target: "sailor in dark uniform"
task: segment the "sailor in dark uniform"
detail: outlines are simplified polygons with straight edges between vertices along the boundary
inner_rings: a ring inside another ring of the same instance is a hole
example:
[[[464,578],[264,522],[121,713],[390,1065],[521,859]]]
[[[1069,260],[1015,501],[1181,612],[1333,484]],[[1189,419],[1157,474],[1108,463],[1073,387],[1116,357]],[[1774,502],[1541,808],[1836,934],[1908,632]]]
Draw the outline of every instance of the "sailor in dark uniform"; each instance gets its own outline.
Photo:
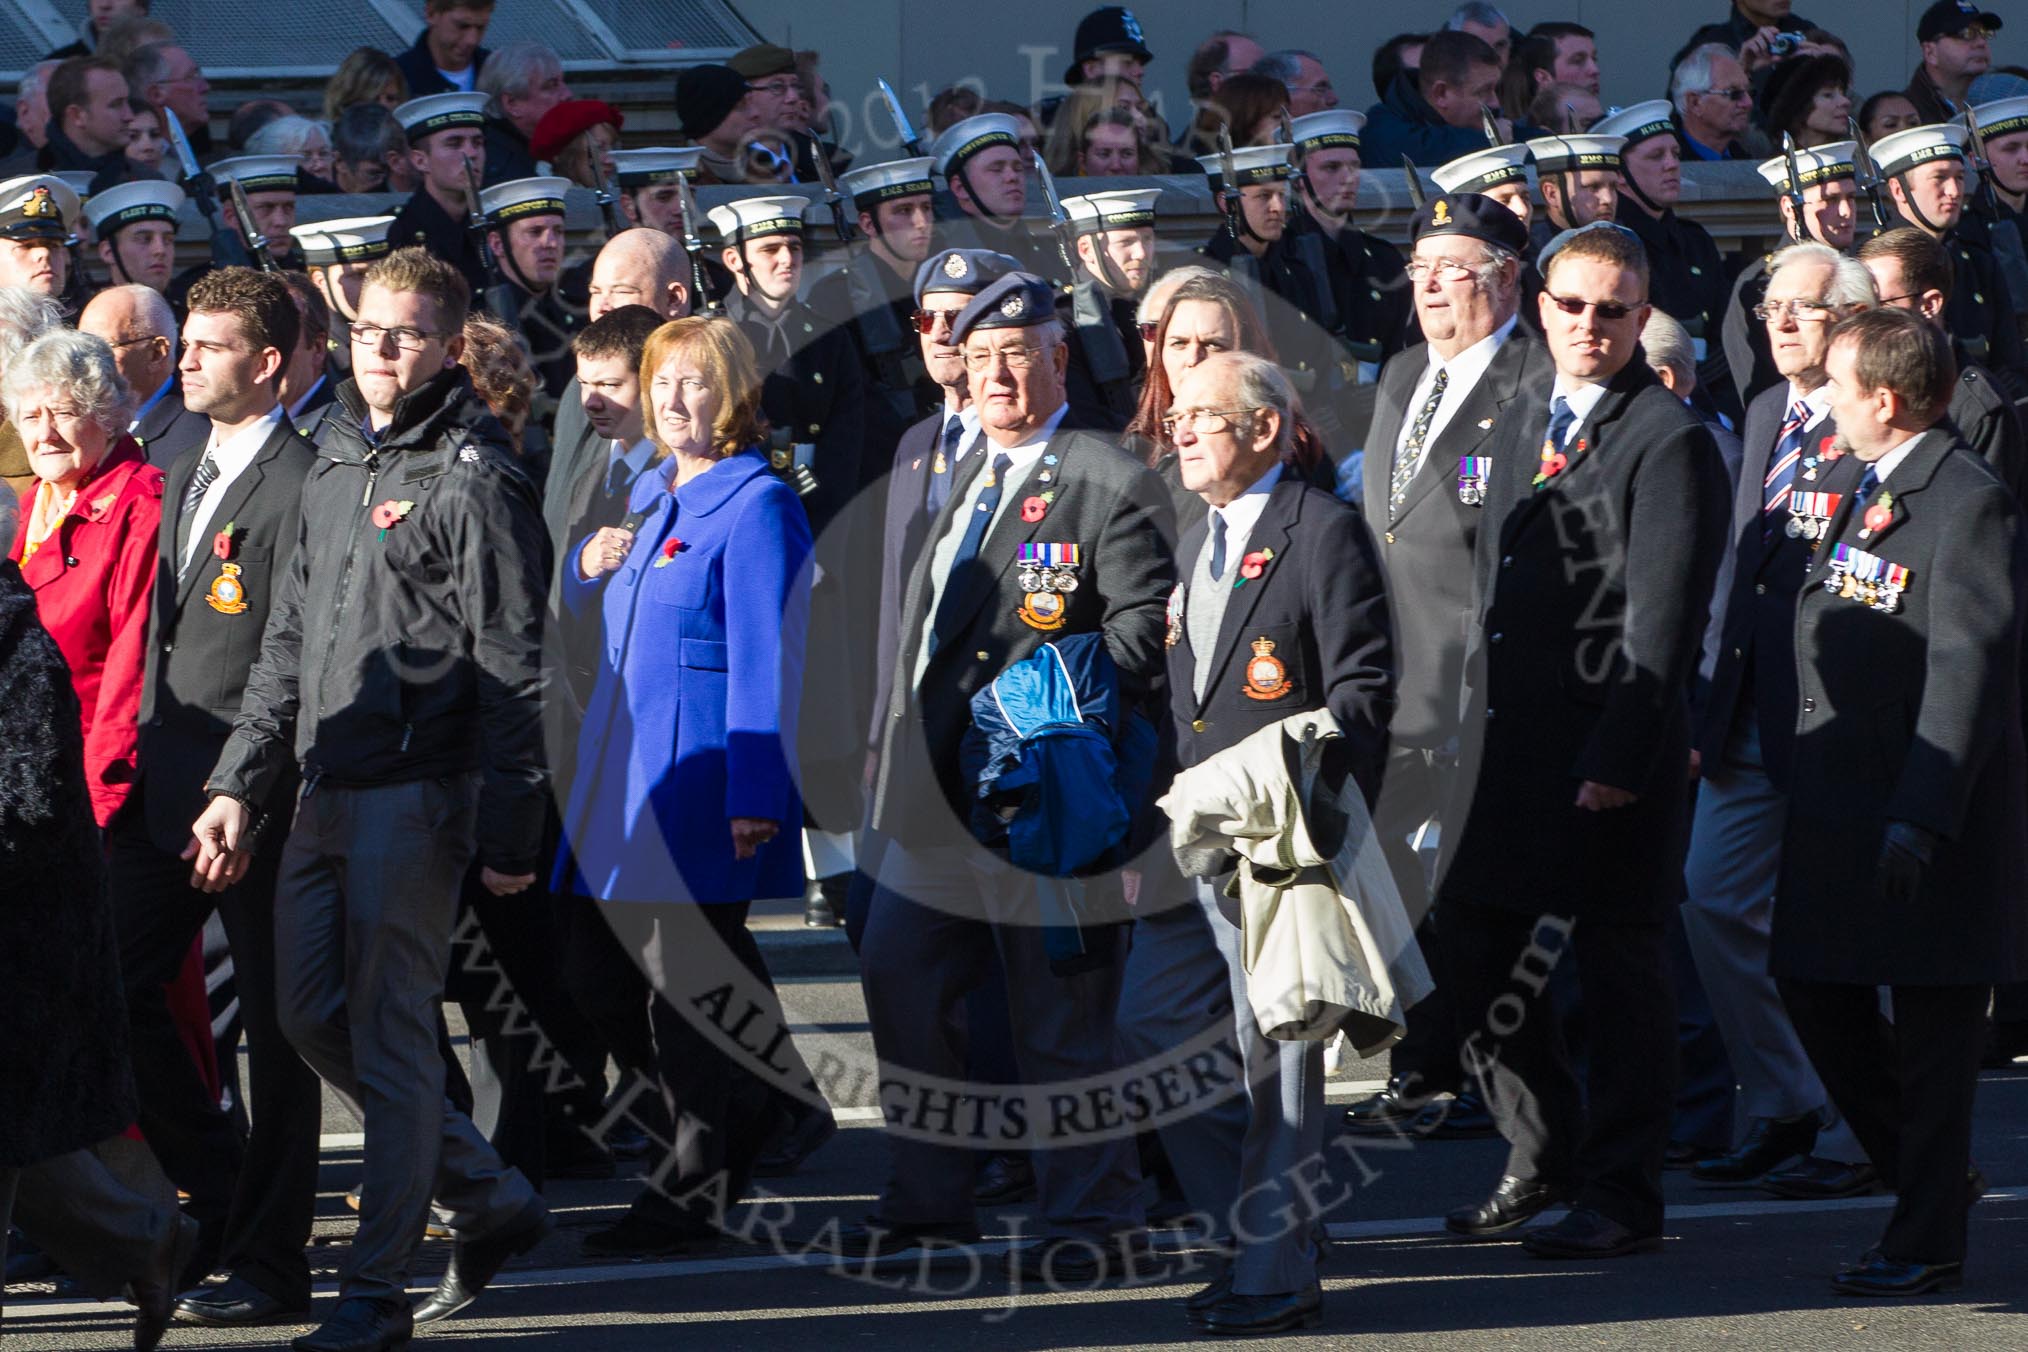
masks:
[[[609,152],[619,190],[621,210],[634,225],[661,231],[679,239],[683,231],[681,179],[695,179],[704,150],[702,146],[617,149]]]
[[[1412,296],[1401,253],[1392,245],[1352,223],[1362,172],[1360,141],[1366,115],[1348,110],[1333,109],[1293,118],[1290,127],[1300,172],[1287,233],[1300,255],[1314,248],[1321,254],[1333,311],[1324,326],[1339,333],[1346,359],[1354,364],[1358,384],[1372,384],[1385,360],[1415,342]]]
[[[266,254],[276,267],[300,268],[291,231],[295,223],[296,199],[301,155],[274,155],[237,156],[217,161],[205,170],[218,185],[220,228],[237,231],[244,243],[252,232],[266,239]],[[216,266],[209,258],[174,276],[165,293],[180,322],[185,314],[187,293],[192,285]],[[245,193],[254,218],[250,228],[239,221],[228,184],[236,181]]]
[[[1774,189],[1785,238],[1798,242],[1818,242],[1845,253],[1852,249],[1857,228],[1856,142],[1842,141],[1794,152],[1803,203],[1800,232],[1791,195],[1787,156],[1776,156],[1758,165],[1758,171]],[[1723,340],[1733,381],[1743,403],[1750,404],[1755,397],[1783,379],[1773,364],[1765,325],[1751,316],[1766,293],[1768,268],[1772,254],[1753,261],[1741,274],[1734,285],[1723,328]]]
[[[110,285],[138,284],[166,293],[173,271],[177,215],[187,197],[178,186],[158,180],[133,180],[109,188],[86,201],[83,210],[97,245],[98,257],[106,267]]]
[[[1014,256],[1029,272],[1066,284],[1064,263],[1051,243],[1027,229],[1023,219],[1031,158],[1019,148],[1026,128],[1010,114],[988,113],[962,119],[937,136],[930,148],[934,180],[948,192],[939,206],[941,242],[949,246],[978,248]]]
[[[1970,135],[1961,124],[1952,123],[1918,126],[1881,138],[1869,148],[1895,210],[1903,219],[1941,243],[1950,255],[1956,280],[1945,317],[1945,326],[1972,360],[1989,369],[2016,399],[2028,392],[2028,353],[2010,309],[2008,294],[1991,251],[1961,230],[1966,195],[1965,148]]]
[[[398,248],[416,243],[461,270],[476,301],[486,291],[488,272],[483,246],[470,229],[470,187],[484,175],[485,94],[445,93],[411,100],[395,108],[395,115],[408,139],[411,166],[423,183],[397,213],[388,235]]]
[[[1584,133],[1542,136],[1525,142],[1535,167],[1544,210],[1529,222],[1529,243],[1522,268],[1520,318],[1534,332],[1539,326],[1537,298],[1543,285],[1536,260],[1550,241],[1563,231],[1616,218],[1623,168],[1624,137]]]
[[[868,442],[882,447],[892,445],[909,426],[942,403],[942,390],[927,374],[920,357],[913,290],[914,275],[934,249],[936,236],[931,157],[913,157],[859,167],[839,176],[838,185],[856,219],[865,246],[847,251],[832,288],[837,304],[850,319],[868,372]],[[884,472],[886,465],[871,457],[868,473]]]
[[[1744,414],[1729,374],[1719,332],[1730,294],[1721,254],[1709,233],[1700,225],[1678,215],[1675,208],[1681,194],[1681,153],[1668,100],[1650,100],[1609,115],[1590,128],[1593,134],[1622,136],[1622,183],[1615,221],[1633,231],[1646,247],[1650,265],[1649,303],[1680,321],[1691,336],[1698,365],[1698,394],[1736,424]]]
[[[585,322],[586,306],[566,298],[560,285],[565,245],[565,196],[571,182],[559,177],[536,177],[511,180],[483,189],[479,200],[489,228],[488,243],[514,296],[516,314],[495,316],[521,333],[541,382],[532,417],[546,424],[554,419],[554,402],[575,373],[576,361],[570,341]]]
[[[365,274],[373,262],[392,252],[394,246],[390,235],[396,216],[378,216],[335,219],[295,228],[293,232],[309,277],[336,318],[348,324],[355,317]],[[334,358],[343,370],[349,367],[349,343],[342,330],[335,334]]]
[[[1328,277],[1314,272],[1288,237],[1291,148],[1290,144],[1240,147],[1232,152],[1232,171],[1239,198],[1238,209],[1200,250],[1206,259],[1221,266],[1256,295],[1281,364],[1304,397],[1313,419],[1334,410],[1315,396],[1334,377],[1337,360],[1335,341],[1321,324],[1329,292]],[[1216,200],[1224,191],[1223,155],[1198,156]],[[1338,429],[1322,429],[1329,445]]]
[[[1137,308],[1155,274],[1155,204],[1160,188],[1093,193],[1063,199],[1062,205],[1071,222],[1080,272],[1072,287],[1058,301],[1058,309],[1071,338],[1066,381],[1071,405],[1099,410],[1113,426],[1123,429],[1136,412],[1147,359],[1138,331]]]

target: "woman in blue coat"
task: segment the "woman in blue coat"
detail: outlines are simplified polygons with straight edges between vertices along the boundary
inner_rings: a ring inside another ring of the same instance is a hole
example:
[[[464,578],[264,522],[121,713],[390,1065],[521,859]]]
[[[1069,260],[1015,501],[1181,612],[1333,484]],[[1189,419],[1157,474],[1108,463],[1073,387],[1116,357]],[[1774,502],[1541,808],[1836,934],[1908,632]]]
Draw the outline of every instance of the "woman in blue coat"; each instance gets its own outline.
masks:
[[[576,778],[569,784],[557,884],[595,899],[660,996],[650,1000],[656,1068],[676,1131],[675,1164],[617,1226],[588,1238],[587,1248],[610,1253],[669,1252],[711,1236],[719,1207],[740,1196],[754,1158],[785,1111],[768,1084],[801,1078],[764,962],[745,925],[752,900],[802,895],[801,805],[791,769],[808,608],[811,535],[797,495],[767,465],[755,354],[734,324],[691,317],[669,323],[650,336],[642,356],[641,384],[658,462],[635,482],[625,525],[593,534],[565,561],[564,600],[577,613],[599,608],[602,651],[579,741]],[[748,1052],[737,1060],[725,1050],[727,1033]]]

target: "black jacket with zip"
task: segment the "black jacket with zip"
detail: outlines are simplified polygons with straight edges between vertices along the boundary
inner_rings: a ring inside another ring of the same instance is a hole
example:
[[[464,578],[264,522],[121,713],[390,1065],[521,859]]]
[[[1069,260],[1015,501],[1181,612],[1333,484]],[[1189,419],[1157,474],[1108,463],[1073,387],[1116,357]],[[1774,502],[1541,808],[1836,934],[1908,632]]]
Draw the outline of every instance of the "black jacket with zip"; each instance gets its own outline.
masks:
[[[281,580],[233,732],[209,780],[208,791],[260,804],[286,768],[291,733],[308,794],[320,783],[364,788],[481,770],[478,859],[505,874],[535,869],[548,786],[541,739],[541,624],[550,554],[535,490],[515,465],[505,434],[458,367],[399,400],[390,425],[371,441],[362,429],[366,408],[354,381],[345,380],[319,434],[319,456],[304,484],[299,538],[290,569]],[[393,503],[401,518],[384,529],[373,521],[376,509]]]

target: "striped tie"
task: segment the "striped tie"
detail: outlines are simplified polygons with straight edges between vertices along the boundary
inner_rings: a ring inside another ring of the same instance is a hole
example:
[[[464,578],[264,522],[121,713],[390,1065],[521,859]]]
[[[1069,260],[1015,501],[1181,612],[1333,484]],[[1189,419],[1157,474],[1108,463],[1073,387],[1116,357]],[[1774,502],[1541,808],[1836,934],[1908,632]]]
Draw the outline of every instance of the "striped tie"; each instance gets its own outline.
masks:
[[[1804,431],[1811,412],[1803,401],[1799,400],[1792,405],[1779,433],[1769,469],[1764,481],[1764,515],[1772,517],[1786,506],[1805,442]]]

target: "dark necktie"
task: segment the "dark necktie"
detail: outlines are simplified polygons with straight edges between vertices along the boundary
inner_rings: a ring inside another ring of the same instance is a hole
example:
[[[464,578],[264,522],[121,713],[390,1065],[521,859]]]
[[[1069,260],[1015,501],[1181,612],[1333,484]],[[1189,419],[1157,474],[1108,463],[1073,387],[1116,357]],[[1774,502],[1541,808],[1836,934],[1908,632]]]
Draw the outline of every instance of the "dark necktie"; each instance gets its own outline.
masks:
[[[1535,487],[1540,488],[1548,483],[1553,476],[1548,474],[1547,457],[1551,452],[1561,452],[1570,431],[1577,419],[1566,398],[1559,395],[1553,399],[1551,409],[1552,416],[1545,436],[1543,454],[1544,464],[1539,472],[1546,476]]]
[[[936,624],[932,627],[931,644],[932,651],[947,622],[955,623],[957,616],[950,613],[952,596],[958,590],[957,583],[967,565],[976,559],[1004,492],[1006,475],[1011,466],[1011,457],[1002,452],[993,458],[971,514],[940,591]]]
[[[1396,454],[1390,483],[1390,509],[1392,514],[1399,514],[1409,487],[1424,462],[1428,434],[1447,388],[1448,368],[1439,368],[1431,389],[1413,424],[1408,438]]]
[[[218,478],[220,470],[211,450],[208,448],[185,490],[180,503],[177,530],[177,560],[180,574],[194,521],[195,514],[209,488]]]
[[[1856,511],[1863,509],[1874,491],[1879,487],[1880,479],[1876,464],[1869,464],[1855,491],[1853,506]]]
[[[624,458],[617,458],[612,461],[606,477],[605,494],[608,506],[619,500],[625,499],[631,487],[633,475],[631,470]]]
[[[1803,401],[1799,400],[1792,405],[1780,430],[1769,468],[1764,480],[1763,533],[1764,542],[1772,537],[1776,518],[1787,503],[1801,457],[1810,410]]]
[[[1226,559],[1227,531],[1226,520],[1221,512],[1213,511],[1212,519],[1211,550],[1209,564],[1209,574],[1213,581],[1221,580],[1225,569]]]
[[[932,465],[926,501],[927,514],[933,519],[939,514],[950,495],[952,483],[955,477],[957,452],[963,436],[963,425],[961,415],[952,413],[944,426],[941,444]]]

